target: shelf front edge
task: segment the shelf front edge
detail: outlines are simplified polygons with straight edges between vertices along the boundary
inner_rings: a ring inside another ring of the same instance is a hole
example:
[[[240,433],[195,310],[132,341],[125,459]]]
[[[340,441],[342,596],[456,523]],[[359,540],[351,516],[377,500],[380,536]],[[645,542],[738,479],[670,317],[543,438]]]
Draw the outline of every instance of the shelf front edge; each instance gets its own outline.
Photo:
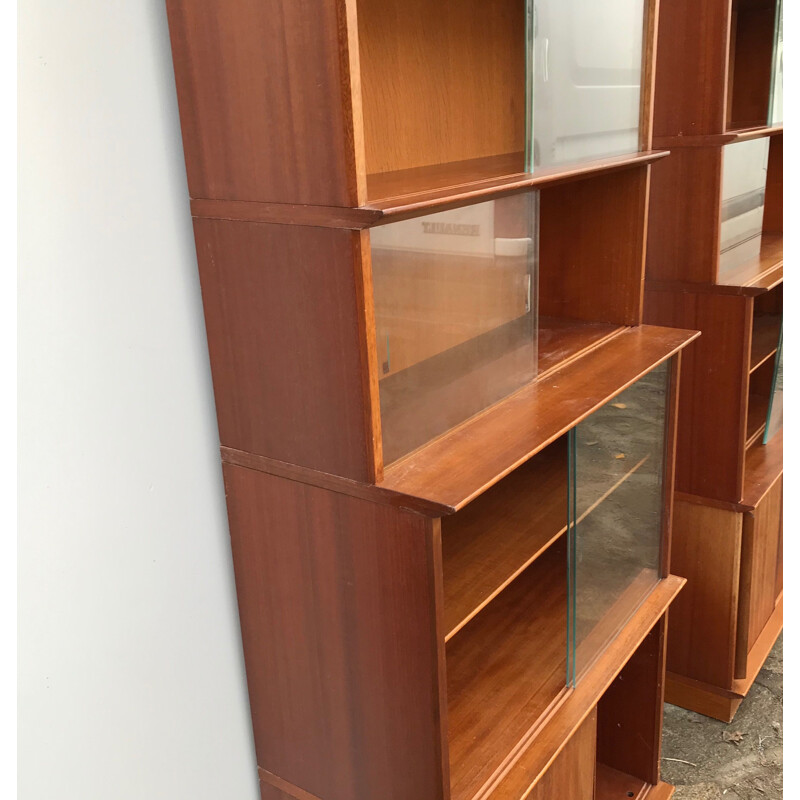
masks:
[[[193,217],[266,224],[283,224],[358,230],[454,207],[493,199],[529,189],[588,178],[609,172],[643,166],[668,155],[668,151],[647,151],[634,154],[544,169],[531,173],[506,174],[474,181],[465,180],[456,185],[420,191],[400,196],[370,200],[366,205],[358,207],[338,207],[227,199],[191,198],[191,212]]]
[[[592,352],[530,384],[417,451],[388,467],[378,487],[386,491],[416,498],[457,511],[652,369],[682,349],[701,334],[695,331],[644,325],[626,330]]]

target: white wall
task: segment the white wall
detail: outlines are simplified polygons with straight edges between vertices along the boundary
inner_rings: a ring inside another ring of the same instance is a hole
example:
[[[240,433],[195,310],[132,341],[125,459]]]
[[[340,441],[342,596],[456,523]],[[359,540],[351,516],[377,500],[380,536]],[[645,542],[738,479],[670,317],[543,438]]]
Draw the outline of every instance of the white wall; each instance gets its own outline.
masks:
[[[19,400],[20,474],[19,513],[19,796],[24,800],[256,799],[258,793],[218,453],[218,442],[163,0],[27,0],[20,4]]]

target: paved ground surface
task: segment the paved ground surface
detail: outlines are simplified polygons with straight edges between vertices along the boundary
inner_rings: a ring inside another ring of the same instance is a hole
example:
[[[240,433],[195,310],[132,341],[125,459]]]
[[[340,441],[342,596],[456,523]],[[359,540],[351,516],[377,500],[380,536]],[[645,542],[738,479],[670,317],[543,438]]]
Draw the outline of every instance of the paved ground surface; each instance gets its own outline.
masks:
[[[678,787],[673,800],[781,800],[783,771],[782,746],[783,652],[781,637],[766,662],[750,692],[740,707],[732,723],[727,724],[672,706],[666,706],[664,724],[662,778]]]

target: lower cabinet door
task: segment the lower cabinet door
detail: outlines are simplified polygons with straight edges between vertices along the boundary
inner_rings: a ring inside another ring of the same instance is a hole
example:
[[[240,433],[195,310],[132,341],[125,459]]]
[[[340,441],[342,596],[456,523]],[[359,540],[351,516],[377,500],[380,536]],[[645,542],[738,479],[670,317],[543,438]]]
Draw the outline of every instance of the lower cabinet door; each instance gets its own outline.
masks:
[[[748,656],[774,611],[782,590],[782,478],[771,487],[754,511],[744,514],[742,533],[742,548],[740,578],[735,677],[741,679],[748,677]]]

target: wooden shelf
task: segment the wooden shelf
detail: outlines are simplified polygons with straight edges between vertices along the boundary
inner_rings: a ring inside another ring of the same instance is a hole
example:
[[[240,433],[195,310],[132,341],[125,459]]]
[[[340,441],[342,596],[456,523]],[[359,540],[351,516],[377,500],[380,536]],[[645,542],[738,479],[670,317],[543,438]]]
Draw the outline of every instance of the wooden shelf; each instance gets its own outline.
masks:
[[[782,233],[764,233],[762,237],[761,251],[759,257],[749,261],[727,275],[719,281],[720,285],[743,287],[761,292],[773,289],[783,281],[783,238]]]
[[[442,522],[443,570],[444,578],[444,624],[448,641],[567,530],[567,438],[562,438],[513,472],[456,515],[444,518]]]
[[[551,548],[447,645],[447,684],[451,791],[453,800],[470,800],[503,764],[518,744],[556,702],[566,694],[566,578],[566,547],[559,545]]]
[[[433,505],[446,514],[462,508],[644,374],[673,355],[699,336],[698,332],[652,326],[642,326],[625,330],[582,357],[532,383],[386,469],[383,479],[376,485],[379,491],[405,496],[405,503],[412,508],[420,501],[427,510]]]
[[[668,151],[646,151],[632,154],[545,168],[526,174],[521,154],[513,154],[368,176],[368,192],[370,200],[362,211],[377,213],[370,224],[381,224],[483,200],[489,200],[526,189],[541,188],[548,186],[591,177],[605,173],[649,164],[668,155]]]
[[[644,792],[650,788],[650,784],[598,762],[596,768],[596,783],[594,800],[620,800],[630,798],[635,798],[639,800],[644,797]]]
[[[449,640],[567,531],[567,440],[563,437],[517,469],[460,512],[442,520],[445,640]],[[608,632],[618,630],[620,620],[612,609],[587,639],[584,649],[597,653],[608,639]],[[607,499],[648,460],[647,455],[625,470],[581,516],[579,522]],[[630,599],[638,592],[639,599],[645,595],[635,581],[623,601],[618,604],[626,613],[637,604]],[[651,578],[645,587],[648,592],[654,582]]]
[[[540,377],[551,370],[561,367],[575,358],[600,345],[618,333],[624,330],[624,326],[598,322],[589,322],[551,317],[539,317],[538,368]]]
[[[657,149],[672,149],[682,147],[699,147],[720,146],[769,136],[783,135],[783,124],[772,126],[760,126],[735,130],[729,130],[724,133],[711,134],[668,136],[654,137],[653,146]]]
[[[763,314],[754,317],[750,361],[750,369],[751,373],[765,362],[770,356],[776,352],[780,335],[782,319],[780,315],[774,314]]]

